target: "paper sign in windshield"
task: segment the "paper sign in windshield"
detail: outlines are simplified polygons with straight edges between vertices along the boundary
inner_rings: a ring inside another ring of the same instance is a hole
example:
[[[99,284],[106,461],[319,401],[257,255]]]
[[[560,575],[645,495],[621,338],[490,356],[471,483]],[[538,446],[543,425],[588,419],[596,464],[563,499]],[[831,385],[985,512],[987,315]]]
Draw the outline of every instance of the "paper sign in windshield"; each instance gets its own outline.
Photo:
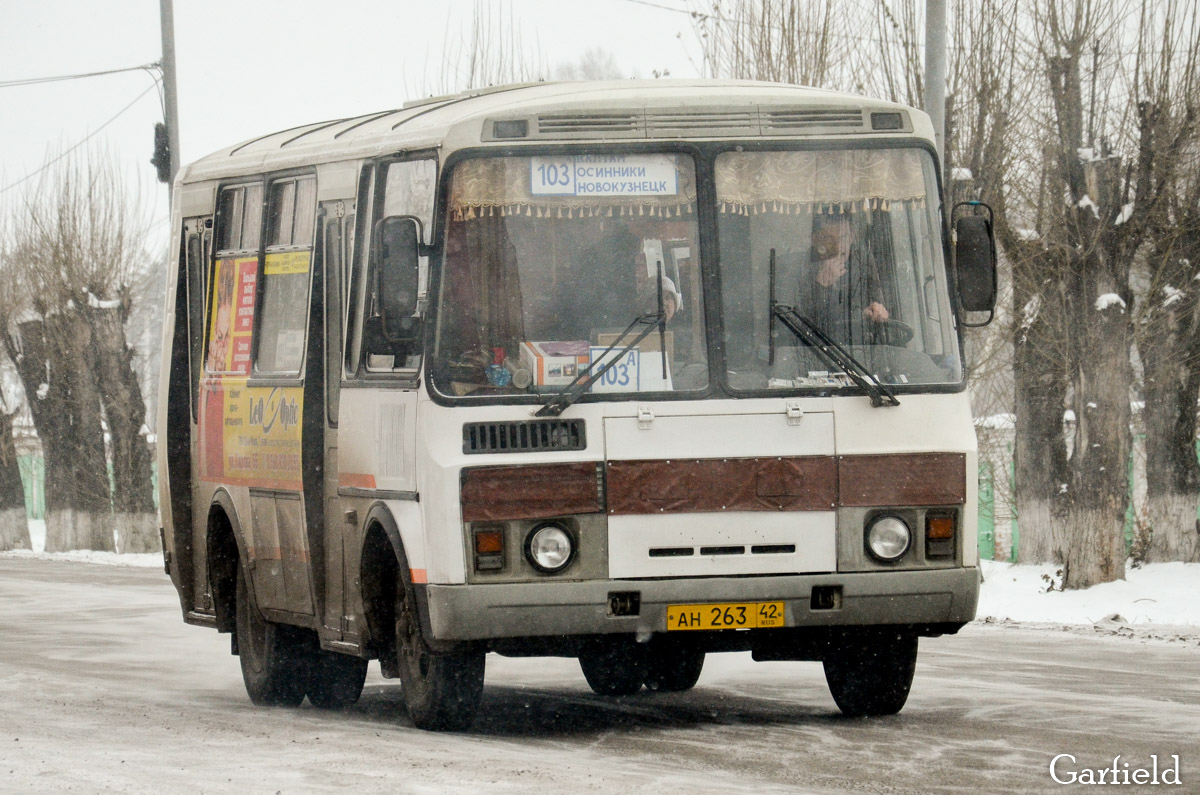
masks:
[[[678,193],[678,176],[674,154],[640,154],[614,155],[582,155],[555,157],[531,157],[531,194],[537,196],[609,197],[618,196],[635,196],[674,195]]]

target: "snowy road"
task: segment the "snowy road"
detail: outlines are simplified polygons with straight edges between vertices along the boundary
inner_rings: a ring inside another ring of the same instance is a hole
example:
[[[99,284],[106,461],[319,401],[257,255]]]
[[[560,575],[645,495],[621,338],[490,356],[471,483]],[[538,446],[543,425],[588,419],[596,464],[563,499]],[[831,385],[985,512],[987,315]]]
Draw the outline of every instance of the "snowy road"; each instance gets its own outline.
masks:
[[[1200,791],[1200,650],[1195,639],[1173,642],[1095,636],[1081,633],[971,625],[956,637],[922,641],[914,690],[904,713],[888,719],[848,720],[838,716],[817,663],[753,663],[747,655],[713,655],[695,691],[611,699],[592,695],[573,660],[487,658],[487,683],[480,718],[469,735],[437,735],[414,730],[403,711],[397,686],[371,673],[359,705],[344,713],[254,708],[246,698],[227,636],[182,624],[174,591],[162,571],[0,557],[0,791],[318,792],[351,789],[362,792],[591,791],[857,792],[1048,791],[1060,789],[1048,775],[1050,759],[1063,752],[1078,758],[1075,768],[1109,766],[1117,754],[1134,766],[1180,754],[1182,791]]]

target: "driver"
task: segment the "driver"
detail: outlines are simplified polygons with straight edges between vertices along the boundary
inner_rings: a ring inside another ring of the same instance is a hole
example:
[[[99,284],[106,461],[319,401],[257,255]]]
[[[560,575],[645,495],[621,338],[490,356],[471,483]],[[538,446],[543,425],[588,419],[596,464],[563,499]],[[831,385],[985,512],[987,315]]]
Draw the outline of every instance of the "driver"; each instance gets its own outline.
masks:
[[[844,215],[817,215],[813,221],[812,243],[807,261],[800,270],[797,310],[836,341],[863,343],[876,326],[890,319],[869,249],[854,240],[850,218]]]

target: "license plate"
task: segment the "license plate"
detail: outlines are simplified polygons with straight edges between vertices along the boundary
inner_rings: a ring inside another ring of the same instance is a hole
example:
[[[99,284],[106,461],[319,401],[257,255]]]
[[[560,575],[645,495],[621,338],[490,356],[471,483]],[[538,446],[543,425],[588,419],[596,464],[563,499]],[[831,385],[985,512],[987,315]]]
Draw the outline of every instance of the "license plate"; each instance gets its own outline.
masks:
[[[784,626],[784,602],[780,601],[737,603],[718,603],[667,605],[667,630],[703,630],[759,628],[775,628]]]

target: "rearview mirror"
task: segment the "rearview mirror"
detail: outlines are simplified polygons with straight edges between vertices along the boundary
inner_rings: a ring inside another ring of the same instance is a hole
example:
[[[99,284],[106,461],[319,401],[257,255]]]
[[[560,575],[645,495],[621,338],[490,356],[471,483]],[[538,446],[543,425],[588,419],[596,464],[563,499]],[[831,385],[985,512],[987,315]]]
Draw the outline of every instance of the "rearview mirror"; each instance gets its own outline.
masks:
[[[376,227],[376,268],[378,283],[378,304],[385,332],[389,337],[400,336],[403,329],[412,325],[409,321],[417,311],[419,284],[419,262],[421,231],[420,222],[412,216],[392,216],[379,221]]]
[[[955,221],[955,262],[957,288],[960,306],[967,312],[987,312],[993,316],[997,293],[997,278],[996,255],[992,226],[989,217],[981,215],[964,215]],[[993,318],[989,316],[982,324],[965,324],[970,325],[985,325]]]

